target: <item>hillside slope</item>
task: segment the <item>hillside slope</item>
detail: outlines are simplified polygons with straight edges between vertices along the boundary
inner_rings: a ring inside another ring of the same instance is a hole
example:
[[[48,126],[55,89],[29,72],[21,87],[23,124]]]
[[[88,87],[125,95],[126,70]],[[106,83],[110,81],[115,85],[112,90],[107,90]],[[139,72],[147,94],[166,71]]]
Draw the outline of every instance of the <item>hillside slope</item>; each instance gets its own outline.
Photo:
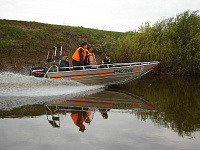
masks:
[[[102,57],[104,57],[105,53],[108,53],[111,45],[116,43],[118,38],[124,35],[124,33],[117,32],[105,31],[95,29],[91,29],[80,27],[74,27],[57,25],[53,25],[34,22],[19,21],[11,20],[0,20],[0,68],[4,68],[11,67],[20,68],[26,66],[30,66],[33,64],[39,65],[43,65],[45,62],[47,51],[48,50],[55,46],[63,46],[63,55],[68,55],[70,59],[71,64],[71,57],[76,48],[80,45],[82,41],[86,41],[90,44],[94,46],[94,52],[96,55],[98,63]]]

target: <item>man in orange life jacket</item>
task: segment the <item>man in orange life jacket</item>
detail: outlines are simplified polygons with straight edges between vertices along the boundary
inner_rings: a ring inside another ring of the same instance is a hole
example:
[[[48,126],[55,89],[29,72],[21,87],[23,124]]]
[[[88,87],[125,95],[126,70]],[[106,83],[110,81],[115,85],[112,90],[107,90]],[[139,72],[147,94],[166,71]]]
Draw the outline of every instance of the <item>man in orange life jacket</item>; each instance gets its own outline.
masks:
[[[86,52],[85,49],[87,49],[87,42],[82,42],[81,47],[77,48],[72,57],[72,62],[73,66],[84,66],[85,65],[84,62],[86,56]],[[82,68],[78,67],[75,67],[74,70],[79,70]]]
[[[84,108],[87,110],[82,110],[82,108],[77,107],[74,109],[78,111],[72,111],[71,117],[75,125],[79,127],[79,131],[84,132],[85,129],[86,131],[85,127],[84,123],[83,125],[84,122],[89,123],[90,121],[89,117],[91,113],[91,108]]]

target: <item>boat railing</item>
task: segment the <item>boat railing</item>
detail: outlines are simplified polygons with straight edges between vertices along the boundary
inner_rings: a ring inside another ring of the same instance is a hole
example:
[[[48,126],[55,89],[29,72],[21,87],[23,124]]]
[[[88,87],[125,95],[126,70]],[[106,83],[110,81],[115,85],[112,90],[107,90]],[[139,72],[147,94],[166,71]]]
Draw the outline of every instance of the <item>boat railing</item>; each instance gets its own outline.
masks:
[[[119,63],[107,64],[91,65],[81,66],[65,67],[60,67],[62,69],[66,69],[70,71],[73,71],[79,69],[80,72],[80,70],[95,69],[106,69],[120,67],[125,67],[138,66],[142,66],[152,64],[156,64],[160,62],[154,61],[151,62],[141,62],[125,63]],[[56,66],[57,68],[55,70],[59,71],[59,67],[58,66]]]
[[[77,71],[93,69],[106,69],[115,68],[126,67],[139,66],[143,66],[151,64],[156,64],[160,63],[157,61],[145,62],[140,62],[126,63],[122,63],[104,64],[99,64],[99,66],[96,62],[96,59],[94,54],[92,52],[93,56],[93,61],[92,65],[82,66],[63,67],[59,67],[60,65],[62,53],[62,46],[56,46],[49,50],[47,54],[45,66],[44,68],[46,73],[45,73],[44,77],[47,77],[47,73],[52,72],[56,72],[54,73],[61,72],[58,70],[63,70],[63,69],[67,71]]]

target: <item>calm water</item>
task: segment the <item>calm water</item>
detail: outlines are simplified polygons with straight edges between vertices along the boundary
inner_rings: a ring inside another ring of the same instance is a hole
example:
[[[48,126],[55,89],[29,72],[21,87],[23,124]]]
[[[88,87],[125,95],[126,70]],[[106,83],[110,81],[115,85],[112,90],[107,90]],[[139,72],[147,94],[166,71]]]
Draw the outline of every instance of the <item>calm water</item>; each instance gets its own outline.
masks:
[[[200,79],[196,78],[174,78],[154,76],[148,75],[138,80],[128,84],[107,88],[99,86],[87,86],[69,81],[41,79],[31,77],[17,73],[5,72],[0,72],[0,150],[56,150],[71,149],[76,150],[80,149],[85,150],[128,150],[132,149],[141,150],[189,150],[197,150],[200,146],[200,84]]]

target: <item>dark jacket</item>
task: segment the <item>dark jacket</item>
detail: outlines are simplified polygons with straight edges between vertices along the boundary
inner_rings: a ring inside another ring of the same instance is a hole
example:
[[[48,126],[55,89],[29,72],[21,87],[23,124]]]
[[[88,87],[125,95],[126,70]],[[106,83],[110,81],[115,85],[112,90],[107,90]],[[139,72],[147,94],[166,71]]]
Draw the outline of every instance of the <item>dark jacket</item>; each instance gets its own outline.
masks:
[[[69,68],[60,68],[63,67],[69,67],[69,62],[65,60],[61,60],[60,66],[59,67],[59,71],[69,71]]]
[[[79,50],[80,63],[81,66],[84,66],[84,57],[83,59],[84,50],[82,49]]]
[[[104,65],[102,65],[101,68],[108,68],[112,66],[110,65],[106,65],[107,64],[111,64],[111,63],[110,59],[108,59],[104,58],[101,62],[101,64],[106,64]]]
[[[111,63],[110,59],[103,58],[105,59],[102,60],[102,64],[111,64]]]

